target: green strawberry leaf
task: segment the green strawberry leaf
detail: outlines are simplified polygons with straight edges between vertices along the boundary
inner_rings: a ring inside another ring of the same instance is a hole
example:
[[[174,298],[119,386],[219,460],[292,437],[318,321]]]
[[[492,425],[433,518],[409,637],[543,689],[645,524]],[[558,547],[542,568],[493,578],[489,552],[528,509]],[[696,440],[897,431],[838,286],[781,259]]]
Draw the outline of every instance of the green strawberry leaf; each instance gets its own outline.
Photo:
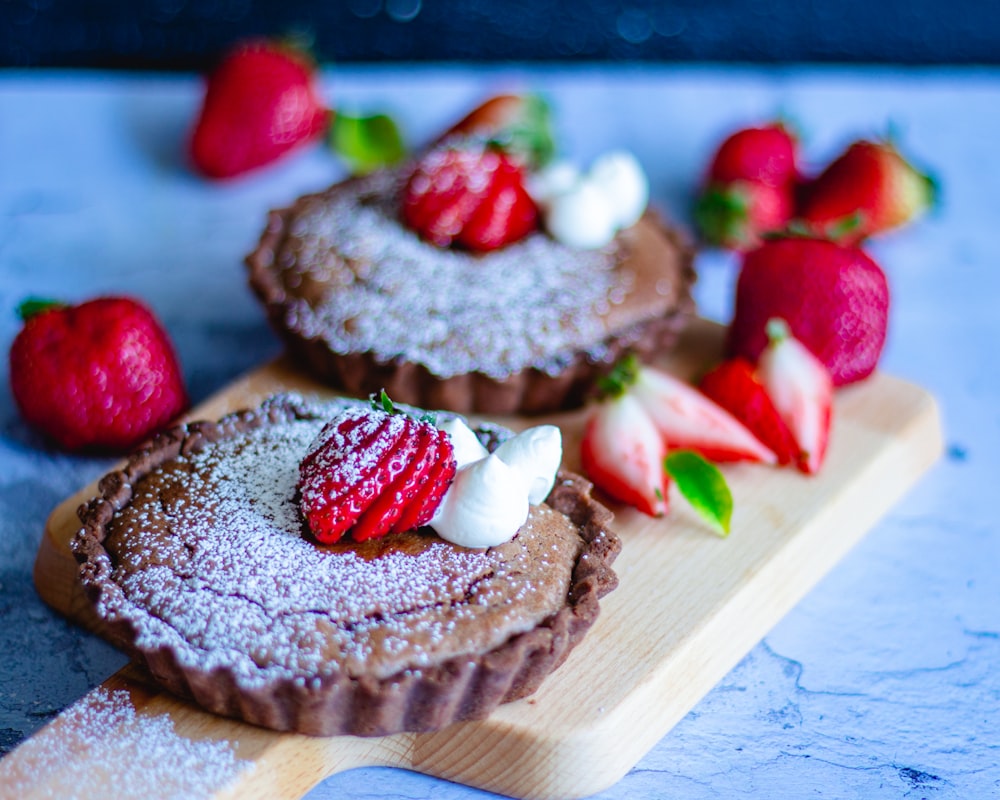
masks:
[[[723,537],[729,535],[733,503],[732,495],[723,475],[716,466],[694,451],[686,450],[674,450],[665,457],[665,467],[668,473],[672,477],[681,493],[703,519]]]
[[[17,306],[17,314],[20,319],[25,322],[31,318],[43,312],[52,308],[64,307],[66,304],[62,302],[46,298],[28,297]]]
[[[353,174],[363,174],[379,168],[397,163],[405,156],[406,150],[401,134],[395,122],[387,114],[377,114],[369,116],[353,116],[340,112],[336,112],[330,127],[330,146],[347,164]]]
[[[517,120],[503,129],[490,139],[490,144],[507,151],[524,155],[533,169],[539,169],[551,161],[556,152],[555,141],[552,127],[550,106],[544,98],[536,94],[524,94],[523,112]]]
[[[602,398],[614,398],[622,396],[636,381],[641,364],[635,353],[629,352],[619,360],[607,374],[598,377],[596,384],[599,393]]]
[[[393,402],[384,388],[378,394],[372,393],[369,397],[369,401],[373,410],[379,411],[383,411],[387,414],[392,415],[396,414],[397,410]]]

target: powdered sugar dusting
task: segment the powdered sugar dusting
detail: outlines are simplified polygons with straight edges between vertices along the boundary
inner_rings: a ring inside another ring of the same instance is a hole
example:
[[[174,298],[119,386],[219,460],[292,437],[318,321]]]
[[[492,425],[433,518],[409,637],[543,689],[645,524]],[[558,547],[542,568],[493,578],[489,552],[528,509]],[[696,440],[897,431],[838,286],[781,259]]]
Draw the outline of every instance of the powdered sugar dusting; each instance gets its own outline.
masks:
[[[111,523],[107,545],[117,558],[114,578],[122,592],[106,593],[102,613],[130,619],[137,628],[140,648],[172,647],[182,664],[208,670],[220,666],[230,669],[240,684],[251,686],[276,678],[312,678],[343,670],[352,675],[364,673],[385,677],[406,668],[418,668],[451,656],[455,638],[476,647],[494,647],[549,615],[564,602],[578,539],[570,523],[537,525],[551,513],[539,511],[520,532],[521,545],[480,552],[462,549],[425,535],[410,534],[420,546],[364,557],[349,548],[323,548],[302,537],[296,491],[300,462],[324,424],[312,419],[265,426],[169,463],[135,486],[134,499]],[[526,567],[527,544],[540,536],[550,538],[565,554],[544,581]]]
[[[212,796],[254,765],[235,756],[235,744],[229,741],[191,740],[177,733],[169,716],[136,710],[127,691],[99,687],[65,712],[47,728],[25,742],[7,759],[0,763],[0,786],[5,797],[57,798],[61,800],[95,796],[95,787],[102,787],[101,794],[123,800],[141,800],[153,796],[167,800],[187,800],[191,798]]]
[[[475,256],[429,245],[399,223],[396,173],[382,172],[303,201],[290,225],[290,235],[277,254],[276,263],[289,295],[286,323],[306,337],[323,339],[336,353],[370,352],[383,362],[398,359],[422,364],[440,378],[475,371],[500,379],[531,366],[557,375],[577,351],[598,351],[608,332],[601,315],[622,278],[613,246],[600,250],[584,251],[568,248],[539,233],[486,255]]]

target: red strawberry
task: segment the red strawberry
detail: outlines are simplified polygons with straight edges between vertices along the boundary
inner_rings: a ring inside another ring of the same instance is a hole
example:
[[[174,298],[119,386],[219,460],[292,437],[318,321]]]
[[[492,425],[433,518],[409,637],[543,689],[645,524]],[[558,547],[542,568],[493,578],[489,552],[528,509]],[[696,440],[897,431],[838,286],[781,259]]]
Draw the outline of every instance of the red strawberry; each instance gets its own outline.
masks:
[[[795,187],[791,184],[777,186],[744,180],[739,180],[726,184],[718,183],[709,185],[700,195],[694,211],[696,223],[705,241],[713,245],[743,251],[761,244],[763,234],[784,229],[795,214]]]
[[[437,140],[439,144],[452,137],[467,137],[492,143],[535,169],[550,160],[555,151],[548,105],[541,97],[533,94],[501,94],[487,99],[452,126]]]
[[[885,142],[858,141],[853,144],[806,187],[800,217],[818,233],[833,236],[846,243],[856,243],[870,236],[898,227],[916,218],[933,205],[936,192],[934,181],[908,163],[892,144]]]
[[[405,223],[427,240],[441,247],[456,244],[475,251],[493,250],[522,238],[538,227],[537,207],[525,189],[522,169],[506,154],[494,148],[477,145],[460,147],[450,146],[433,149],[423,157],[404,188],[402,213]]]
[[[703,393],[742,422],[756,437],[776,454],[779,464],[784,465],[792,463],[797,460],[799,449],[792,434],[775,407],[766,389],[755,373],[753,365],[742,357],[724,361],[704,376],[699,385]]]
[[[797,164],[797,143],[788,130],[779,123],[761,127],[742,129],[732,134],[720,145],[709,166],[704,185],[695,208],[695,220],[704,239],[712,244],[742,250],[758,245],[763,234],[784,228],[794,215],[799,172]]]
[[[314,67],[301,52],[267,41],[256,40],[241,44],[228,54],[208,78],[207,89],[190,144],[191,158],[196,168],[207,177],[229,178],[271,163],[294,149],[319,138],[328,126],[329,114],[320,95]]]
[[[21,308],[27,322],[15,338],[10,351],[10,378],[12,392],[23,417],[68,450],[90,449],[121,452],[130,449],[185,410],[188,401],[180,369],[166,333],[149,310],[135,300],[124,298],[99,298],[74,307],[43,303],[26,303]]]
[[[829,373],[821,362],[801,343],[792,337],[786,323],[780,319],[771,319],[767,326],[769,343],[762,354],[759,364],[760,378],[779,413],[786,422],[794,437],[799,451],[797,462],[798,468],[809,474],[816,474],[823,462],[827,447],[831,418],[833,386]]]
[[[835,385],[847,384],[868,376],[876,366],[886,338],[889,298],[887,280],[881,268],[862,250],[822,239],[802,237],[785,237],[770,240],[746,255],[737,281],[734,316],[728,332],[727,350],[729,354],[742,356],[755,363],[767,343],[766,323],[774,317],[785,319],[794,336],[813,352],[829,370]]]
[[[710,164],[707,175],[707,183],[727,183],[744,180],[774,186],[783,186],[797,182],[799,175],[797,160],[797,142],[788,129],[779,122],[761,127],[741,129],[730,135],[720,146]]]
[[[626,370],[634,369],[630,391],[649,416],[669,449],[692,449],[709,460],[719,462],[747,460],[775,464],[777,459],[776,455],[731,414],[688,384],[658,369],[636,363],[633,368],[625,361]]]
[[[454,476],[456,467],[453,447],[447,434],[427,422],[401,414],[361,407],[346,410],[324,427],[300,465],[300,504],[309,529],[318,541],[329,544],[338,541],[347,531],[356,542],[416,528],[429,522]]]
[[[581,456],[583,469],[592,481],[610,496],[651,516],[661,516],[667,512],[667,489],[669,481],[664,464],[666,449],[662,438],[637,400],[628,393],[602,401],[596,408],[586,424],[581,446]]]

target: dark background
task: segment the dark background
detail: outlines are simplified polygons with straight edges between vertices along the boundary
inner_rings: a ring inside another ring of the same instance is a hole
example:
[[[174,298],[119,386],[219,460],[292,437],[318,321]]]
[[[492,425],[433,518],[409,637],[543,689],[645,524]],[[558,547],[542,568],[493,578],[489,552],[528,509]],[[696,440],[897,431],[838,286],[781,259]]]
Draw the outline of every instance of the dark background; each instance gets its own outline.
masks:
[[[666,3],[637,0],[513,0],[509,2],[435,0],[141,0],[0,0],[0,66],[131,68],[162,70],[204,70],[225,46],[242,37],[260,34],[305,33],[320,60],[362,63],[384,61],[495,61],[637,60],[671,62],[926,64],[1000,64],[1000,1],[996,0],[818,0],[755,2],[728,0],[672,0]]]

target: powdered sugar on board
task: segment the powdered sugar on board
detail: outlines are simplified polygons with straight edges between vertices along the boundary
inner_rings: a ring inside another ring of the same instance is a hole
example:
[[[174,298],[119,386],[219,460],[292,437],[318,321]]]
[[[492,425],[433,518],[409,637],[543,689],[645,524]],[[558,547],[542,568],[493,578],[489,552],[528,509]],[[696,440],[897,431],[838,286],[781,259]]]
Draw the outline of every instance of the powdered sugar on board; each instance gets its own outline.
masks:
[[[246,771],[254,768],[254,763],[236,758],[236,744],[223,740],[193,740],[178,734],[169,715],[136,710],[127,690],[98,687],[62,714],[45,730],[22,744],[7,758],[0,762],[0,796],[7,798],[31,797],[64,800],[94,796],[94,786],[101,786],[106,797],[122,800],[143,800],[151,796],[168,800],[185,800],[213,795]]]
[[[372,352],[380,361],[402,360],[422,364],[442,378],[477,371],[501,380],[529,366],[558,375],[577,351],[598,352],[608,333],[602,317],[611,303],[623,301],[625,275],[619,271],[613,245],[601,250],[575,250],[539,233],[489,254],[477,256],[429,245],[399,223],[395,174],[384,172],[302,201],[275,260],[290,295],[286,323],[308,338],[321,338],[336,353]]]

